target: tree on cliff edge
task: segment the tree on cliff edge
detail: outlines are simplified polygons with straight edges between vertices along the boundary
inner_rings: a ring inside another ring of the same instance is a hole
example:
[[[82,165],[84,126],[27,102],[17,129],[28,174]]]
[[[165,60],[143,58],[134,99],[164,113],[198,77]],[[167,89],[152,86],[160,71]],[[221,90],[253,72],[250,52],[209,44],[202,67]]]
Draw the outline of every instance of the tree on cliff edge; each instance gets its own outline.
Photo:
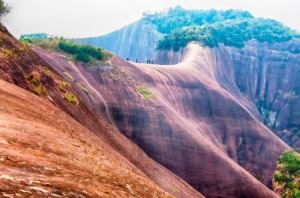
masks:
[[[3,1],[4,0],[0,0],[0,20],[1,18],[2,17],[8,13],[10,9],[9,8]]]

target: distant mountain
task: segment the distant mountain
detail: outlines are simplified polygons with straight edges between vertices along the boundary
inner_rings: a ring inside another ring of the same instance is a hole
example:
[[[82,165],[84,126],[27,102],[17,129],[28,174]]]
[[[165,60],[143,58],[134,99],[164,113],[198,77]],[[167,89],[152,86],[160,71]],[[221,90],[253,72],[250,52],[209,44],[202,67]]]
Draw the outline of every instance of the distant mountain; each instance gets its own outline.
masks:
[[[223,11],[211,10],[187,10],[178,6],[169,10],[166,12],[149,14],[145,14],[143,18],[138,21],[112,33],[102,36],[77,40],[78,42],[92,45],[104,48],[120,56],[125,59],[128,58],[134,61],[138,60],[144,62],[148,60],[153,60],[159,62],[156,57],[158,53],[156,49],[165,50],[172,50],[177,51],[183,48],[191,41],[197,41],[208,47],[215,47],[221,44],[241,48],[249,41],[254,40],[264,43],[270,43],[285,42],[294,39],[300,39],[299,33],[274,20],[270,19],[256,18],[247,11],[235,10],[227,10]],[[298,47],[295,52],[300,52]]]
[[[125,59],[129,59],[133,61],[138,61],[145,62],[149,59],[153,59],[158,42],[163,38],[163,34],[157,31],[157,28],[153,24],[148,22],[145,20],[140,20],[121,29],[106,35],[102,36],[76,40],[76,41],[80,43],[92,45],[98,47],[104,48],[116,54]]]

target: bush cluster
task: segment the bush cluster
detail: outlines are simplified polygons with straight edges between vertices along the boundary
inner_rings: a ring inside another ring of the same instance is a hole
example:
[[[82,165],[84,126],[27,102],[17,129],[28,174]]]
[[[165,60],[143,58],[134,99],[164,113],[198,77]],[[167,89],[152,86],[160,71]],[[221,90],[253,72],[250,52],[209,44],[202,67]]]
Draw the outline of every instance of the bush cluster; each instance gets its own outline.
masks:
[[[282,197],[287,198],[300,198],[300,156],[298,153],[294,152],[286,152],[282,154],[282,155],[279,159],[277,165],[277,170],[274,176],[274,179],[275,185],[278,184],[281,186]]]
[[[260,42],[265,42],[269,43],[280,42],[288,41],[294,38],[299,38],[299,34],[289,28],[274,20],[258,18],[258,19],[237,20],[233,20],[215,23],[202,26],[194,26],[184,27],[180,29],[176,29],[169,34],[162,40],[158,43],[158,49],[172,49],[176,51],[181,48],[186,46],[189,42],[194,41],[198,41],[209,47],[216,47],[222,43],[227,46],[232,46],[240,48],[244,46],[246,42],[252,40],[256,40]]]
[[[58,46],[59,48],[60,49],[67,53],[75,55],[76,59],[77,60],[86,63],[90,62],[93,58],[97,60],[104,60],[105,56],[105,55],[102,49],[87,45],[79,45],[63,39],[61,39]]]

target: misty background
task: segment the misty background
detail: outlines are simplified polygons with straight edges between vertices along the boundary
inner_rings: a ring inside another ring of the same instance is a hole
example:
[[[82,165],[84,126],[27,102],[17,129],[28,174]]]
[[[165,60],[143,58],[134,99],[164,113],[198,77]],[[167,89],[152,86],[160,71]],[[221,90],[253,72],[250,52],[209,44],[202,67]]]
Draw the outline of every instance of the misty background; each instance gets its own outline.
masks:
[[[300,2],[296,0],[214,0],[3,0],[10,5],[12,9],[10,14],[4,20],[4,24],[7,26],[11,33],[18,37],[22,34],[35,33],[46,33],[51,35],[69,37],[67,38],[97,36],[105,34],[120,28],[141,18],[144,12],[162,11],[178,5],[188,9],[237,9],[248,10],[255,16],[275,19],[300,32],[300,25],[299,14]]]

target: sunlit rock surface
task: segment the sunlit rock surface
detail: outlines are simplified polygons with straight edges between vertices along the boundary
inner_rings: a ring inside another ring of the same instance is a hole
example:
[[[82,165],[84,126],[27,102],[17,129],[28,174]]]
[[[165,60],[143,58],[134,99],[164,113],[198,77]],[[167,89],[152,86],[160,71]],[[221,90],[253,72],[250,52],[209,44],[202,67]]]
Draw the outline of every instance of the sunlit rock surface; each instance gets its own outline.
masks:
[[[91,100],[101,100],[101,95],[89,86],[87,81],[83,84],[70,84],[66,81],[75,80],[67,71],[61,76],[26,45],[19,42],[9,34],[5,28],[0,25],[0,37],[1,41],[0,50],[0,108],[0,174],[0,196],[7,197],[133,197],[169,197],[173,195],[177,197],[204,197],[180,178],[147,156],[145,152],[128,139],[104,116],[99,116],[106,113],[105,108],[99,108],[95,112],[91,105]],[[78,99],[78,103],[74,104],[65,98],[66,93],[71,94]],[[86,95],[80,96],[82,92],[86,94],[92,93],[94,98],[85,99]]]

